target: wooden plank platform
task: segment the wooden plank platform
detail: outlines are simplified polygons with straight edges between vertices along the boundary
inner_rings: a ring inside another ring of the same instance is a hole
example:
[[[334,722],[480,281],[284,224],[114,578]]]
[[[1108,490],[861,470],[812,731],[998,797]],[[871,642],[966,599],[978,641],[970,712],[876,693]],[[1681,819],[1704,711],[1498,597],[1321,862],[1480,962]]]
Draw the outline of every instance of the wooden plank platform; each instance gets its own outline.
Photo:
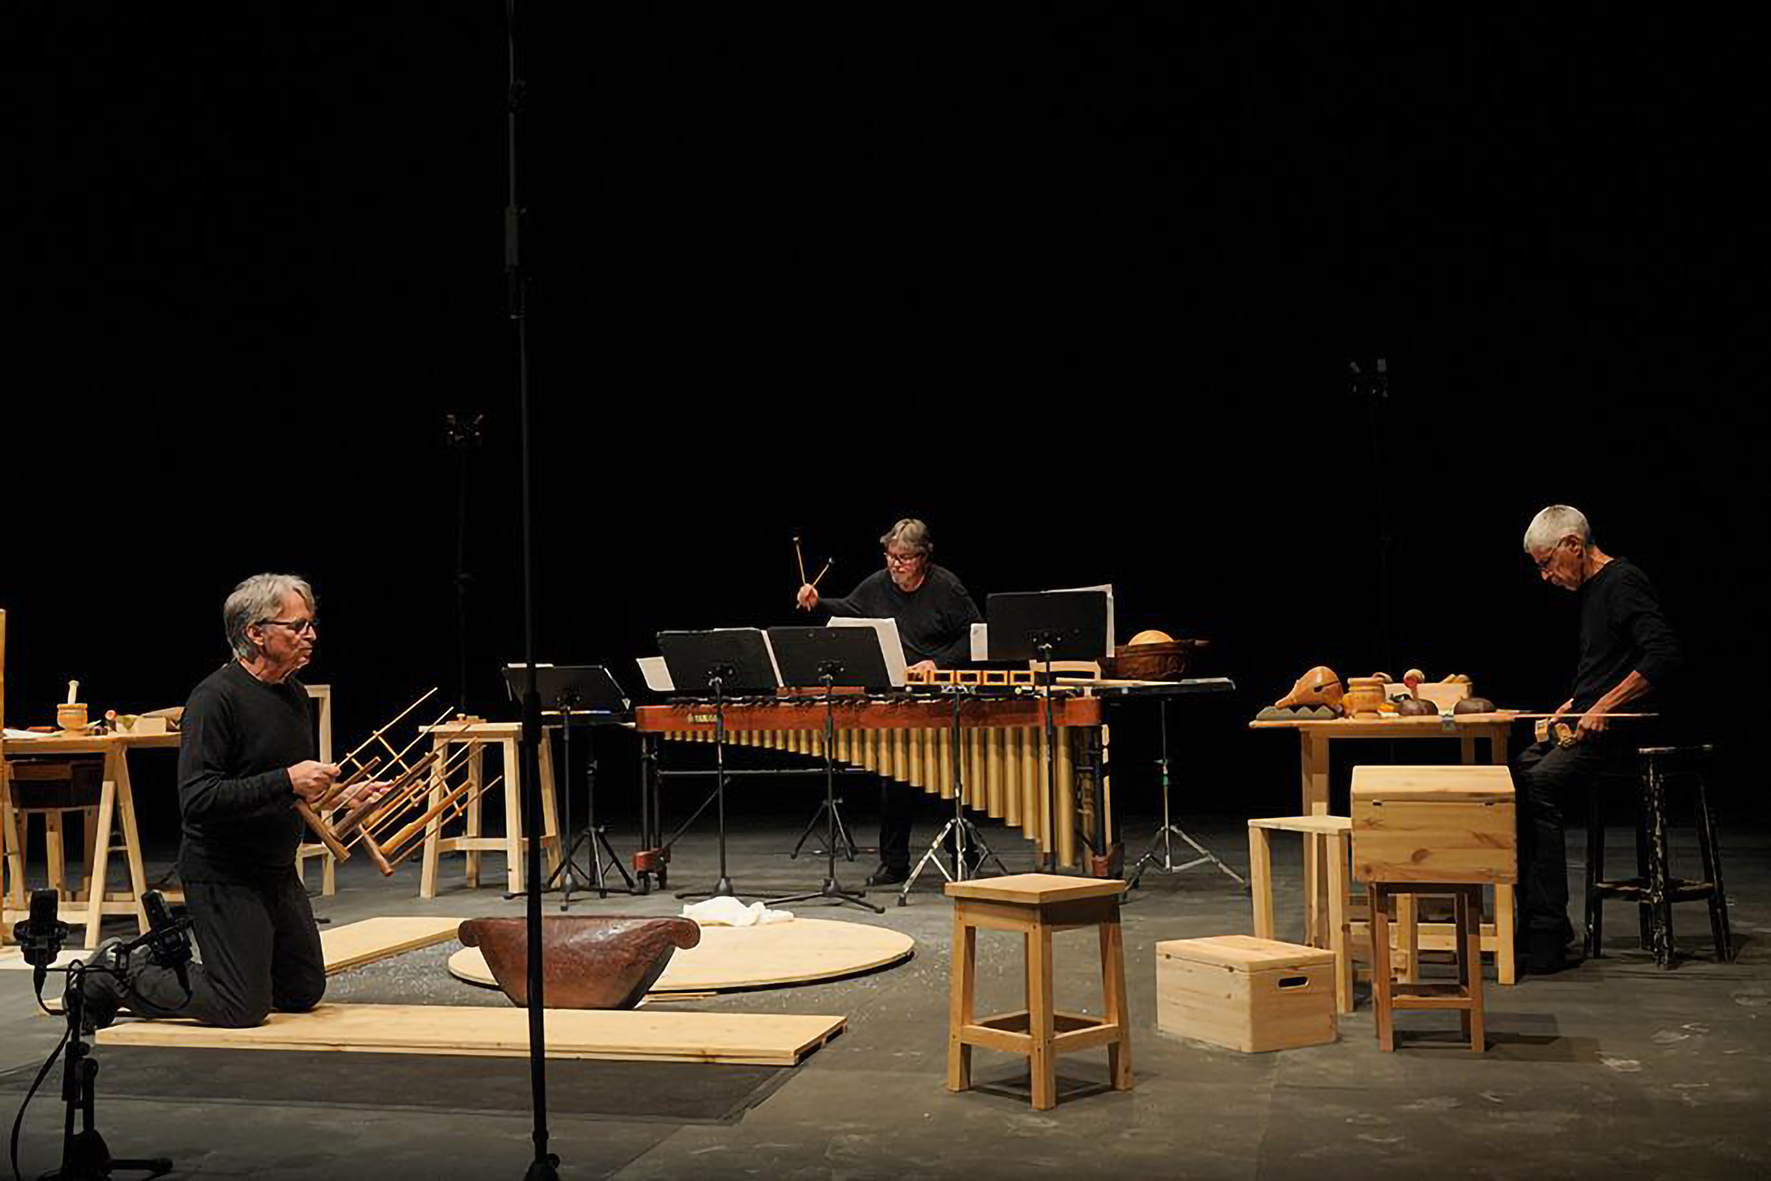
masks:
[[[99,1032],[97,1041],[104,1046],[144,1045],[195,1048],[413,1053],[446,1056],[522,1057],[528,1055],[528,1011],[514,1007],[323,1004],[308,1014],[273,1014],[263,1025],[239,1030],[204,1026],[185,1021],[125,1021]],[[846,1028],[846,1018],[841,1016],[632,1011],[548,1010],[545,1017],[548,1058],[707,1062],[779,1066],[793,1066]]]
[[[383,916],[338,926],[320,928],[326,974],[330,975],[395,955],[455,939],[459,924],[464,920],[458,917],[400,916]]]

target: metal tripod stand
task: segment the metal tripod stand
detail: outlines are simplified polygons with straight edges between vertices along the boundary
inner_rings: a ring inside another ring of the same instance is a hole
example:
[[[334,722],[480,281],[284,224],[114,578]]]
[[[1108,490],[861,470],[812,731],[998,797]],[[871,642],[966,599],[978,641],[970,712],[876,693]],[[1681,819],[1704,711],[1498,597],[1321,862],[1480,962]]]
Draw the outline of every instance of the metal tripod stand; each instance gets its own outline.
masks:
[[[897,901],[898,906],[906,906],[909,892],[931,860],[948,881],[965,881],[968,876],[967,854],[971,845],[979,849],[978,864],[987,859],[993,862],[1000,873],[1007,875],[1008,869],[988,845],[977,826],[964,815],[964,789],[962,774],[960,713],[963,698],[971,695],[969,687],[954,685],[944,690],[952,696],[952,712],[950,749],[952,769],[954,814],[942,827],[899,891]],[[939,858],[950,836],[953,867],[951,873]]]
[[[1148,850],[1135,865],[1129,880],[1129,888],[1136,888],[1146,867],[1165,874],[1177,873],[1208,862],[1246,889],[1247,882],[1218,857],[1172,821],[1170,798],[1170,763],[1168,750],[1167,699],[1159,699],[1160,756],[1157,762],[1160,778],[1163,814],[1163,824],[1154,837]],[[1174,837],[1178,837],[1200,855],[1181,864],[1176,864],[1173,855]]]

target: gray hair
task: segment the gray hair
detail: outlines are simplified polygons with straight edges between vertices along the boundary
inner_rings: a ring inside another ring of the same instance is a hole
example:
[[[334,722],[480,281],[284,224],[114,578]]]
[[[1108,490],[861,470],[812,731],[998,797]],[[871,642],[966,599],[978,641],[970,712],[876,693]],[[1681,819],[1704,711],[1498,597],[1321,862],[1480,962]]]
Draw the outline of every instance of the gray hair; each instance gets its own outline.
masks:
[[[259,648],[246,634],[247,628],[274,618],[287,594],[293,591],[301,597],[310,611],[316,610],[316,597],[310,585],[300,575],[265,573],[249,577],[239,583],[227,597],[223,611],[226,638],[235,656],[247,661],[259,654]]]
[[[912,518],[906,518],[898,521],[879,539],[882,546],[888,546],[894,543],[913,549],[918,553],[925,556],[932,553],[933,547],[926,524],[920,520]]]
[[[1551,505],[1538,512],[1529,525],[1524,536],[1524,549],[1531,553],[1555,548],[1565,537],[1575,536],[1585,545],[1591,545],[1591,530],[1587,519],[1578,509],[1565,505]]]

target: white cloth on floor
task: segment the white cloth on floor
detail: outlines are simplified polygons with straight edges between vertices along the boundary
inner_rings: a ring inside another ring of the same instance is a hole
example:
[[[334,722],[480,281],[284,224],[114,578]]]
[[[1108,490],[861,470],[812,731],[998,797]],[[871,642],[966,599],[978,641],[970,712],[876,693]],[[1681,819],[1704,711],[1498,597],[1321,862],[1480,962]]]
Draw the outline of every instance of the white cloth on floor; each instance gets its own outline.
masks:
[[[760,901],[747,906],[734,897],[723,896],[684,906],[681,917],[691,918],[703,926],[720,926],[743,927],[790,921],[795,917],[790,911],[769,909]]]

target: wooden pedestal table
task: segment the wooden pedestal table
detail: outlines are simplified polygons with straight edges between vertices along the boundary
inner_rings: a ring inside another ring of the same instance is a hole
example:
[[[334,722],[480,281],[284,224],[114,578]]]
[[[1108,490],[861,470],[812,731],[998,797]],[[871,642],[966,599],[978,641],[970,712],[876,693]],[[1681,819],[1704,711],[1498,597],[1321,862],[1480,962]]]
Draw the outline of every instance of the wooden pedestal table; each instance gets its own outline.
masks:
[[[90,950],[100,943],[102,919],[107,915],[132,916],[141,934],[149,929],[141,899],[147,888],[127,755],[135,749],[178,748],[182,737],[175,732],[156,734],[77,735],[62,733],[35,739],[6,741],[6,753],[12,757],[37,756],[57,757],[98,754],[103,756],[102,784],[95,817],[86,834],[87,885],[84,899],[65,900],[85,903],[62,910],[60,918],[72,925],[85,925],[85,948]],[[23,827],[8,790],[0,805],[0,816],[7,828],[0,840],[8,863],[9,890],[0,909],[0,926],[28,918],[22,843]],[[106,888],[111,853],[122,853],[128,872],[128,888],[119,892]]]
[[[481,722],[421,727],[420,732],[432,734],[437,767],[447,766],[452,745],[469,746],[465,773],[474,788],[468,792],[461,835],[443,836],[444,817],[439,816],[429,824],[424,840],[420,898],[436,898],[439,860],[444,853],[465,854],[467,886],[478,888],[481,852],[498,850],[506,855],[508,890],[514,894],[523,892],[524,854],[520,768],[521,722]],[[561,852],[550,741],[545,731],[538,748],[538,769],[542,816],[542,845],[549,875],[558,867]],[[505,837],[483,837],[480,786],[483,782],[483,751],[488,746],[497,746],[502,752],[504,764]],[[429,796],[431,809],[444,800],[447,786],[440,776],[433,776]]]
[[[1250,722],[1251,730],[1296,730],[1300,742],[1302,813],[1328,814],[1330,749],[1335,740],[1399,740],[1437,738],[1459,740],[1463,765],[1478,764],[1477,741],[1487,739],[1489,766],[1506,766],[1509,733],[1518,716],[1515,711],[1497,711],[1493,713],[1371,719],[1287,719]],[[1510,883],[1494,885],[1494,922],[1481,924],[1482,950],[1493,953],[1500,985],[1515,984],[1514,934],[1515,930],[1514,886]],[[1306,911],[1313,925],[1305,941],[1316,946],[1327,946],[1326,864],[1306,845],[1305,868]],[[1429,923],[1418,926],[1424,947],[1455,947],[1454,923]],[[1406,942],[1415,929],[1412,893],[1399,901],[1400,934]]]
[[[946,884],[945,891],[953,900],[954,922],[947,1088],[960,1092],[970,1088],[972,1046],[1025,1055],[1029,1060],[1032,1108],[1043,1111],[1056,1106],[1055,1055],[1100,1046],[1108,1047],[1110,1076],[1114,1090],[1130,1090],[1132,1077],[1120,907],[1125,881],[1033,873]],[[1026,1008],[981,1019],[975,1015],[976,933],[979,927],[1021,933],[1026,939]],[[1099,1019],[1056,1010],[1053,995],[1052,935],[1056,931],[1088,926],[1099,927],[1104,1014]]]

